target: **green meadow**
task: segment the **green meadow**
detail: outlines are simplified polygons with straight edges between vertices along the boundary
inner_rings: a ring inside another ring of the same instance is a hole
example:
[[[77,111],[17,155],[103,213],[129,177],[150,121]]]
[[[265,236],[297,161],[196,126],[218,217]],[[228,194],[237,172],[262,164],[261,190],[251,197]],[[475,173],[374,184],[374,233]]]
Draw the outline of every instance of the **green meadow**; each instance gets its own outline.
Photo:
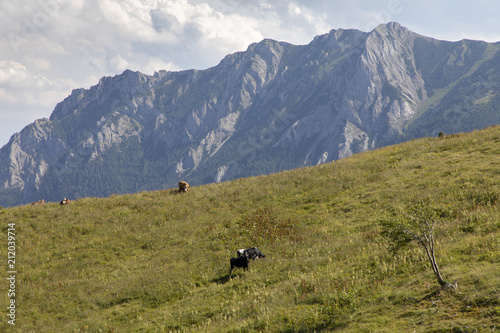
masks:
[[[99,198],[80,199],[63,206],[53,202],[42,206],[27,205],[0,210],[2,237],[0,244],[4,270],[0,284],[1,332],[344,332],[494,332],[500,329],[500,126],[476,132],[422,139],[359,154],[332,163],[273,174],[190,188],[189,192],[180,194],[175,189]],[[436,258],[444,279],[459,286],[456,290],[443,289],[438,284],[424,250],[416,243],[396,253],[389,250],[389,240],[382,235],[381,221],[392,218],[421,199],[439,209],[439,219],[435,230]],[[16,326],[8,323],[8,229],[15,223],[16,261]],[[235,269],[229,276],[229,259],[236,256],[236,249],[257,246],[267,257],[250,262],[250,270]]]

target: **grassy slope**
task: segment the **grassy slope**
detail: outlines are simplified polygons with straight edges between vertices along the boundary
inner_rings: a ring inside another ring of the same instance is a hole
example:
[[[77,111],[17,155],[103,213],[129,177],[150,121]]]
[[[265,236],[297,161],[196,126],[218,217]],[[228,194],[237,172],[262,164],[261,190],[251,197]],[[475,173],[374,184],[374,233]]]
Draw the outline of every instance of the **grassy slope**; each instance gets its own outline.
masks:
[[[43,207],[25,206],[0,210],[3,238],[1,252],[6,259],[6,231],[8,223],[15,222],[17,231],[18,307],[16,332],[285,332],[341,331],[346,332],[436,332],[465,331],[466,327],[488,332],[500,324],[500,205],[500,126],[483,131],[441,138],[422,139],[361,154],[325,165],[192,188],[187,194],[177,194],[172,190],[79,200],[67,206],[49,204]],[[445,214],[437,231],[437,259],[445,279],[452,282],[458,280],[459,292],[440,291],[422,250],[415,246],[395,256],[388,252],[386,240],[380,236],[379,219],[388,215],[391,207],[404,206],[415,198],[432,198]],[[237,248],[258,246],[268,257],[251,263],[249,271],[237,270],[229,277],[229,260]],[[8,304],[6,279],[1,279],[0,304]],[[0,331],[7,331],[9,326],[3,314]]]

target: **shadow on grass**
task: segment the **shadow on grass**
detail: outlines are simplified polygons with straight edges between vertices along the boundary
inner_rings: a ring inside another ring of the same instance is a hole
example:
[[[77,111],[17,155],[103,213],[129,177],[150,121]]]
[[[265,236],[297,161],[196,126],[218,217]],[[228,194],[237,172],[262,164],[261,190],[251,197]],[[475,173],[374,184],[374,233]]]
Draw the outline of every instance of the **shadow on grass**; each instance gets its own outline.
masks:
[[[160,190],[161,193],[170,194],[168,195],[173,195],[182,194],[182,192],[179,192],[178,188],[172,188],[168,189]]]
[[[211,282],[213,282],[219,284],[224,284],[230,281],[231,280],[231,276],[228,272],[228,274],[221,276],[222,277],[212,279]]]
[[[431,300],[431,299],[439,296],[441,292],[441,288],[437,287],[432,291],[428,293],[422,297],[422,300]]]
[[[219,284],[224,284],[235,278],[241,278],[245,275],[243,275],[239,273],[235,273],[229,274],[229,273],[217,278],[215,278],[211,280],[211,282]]]

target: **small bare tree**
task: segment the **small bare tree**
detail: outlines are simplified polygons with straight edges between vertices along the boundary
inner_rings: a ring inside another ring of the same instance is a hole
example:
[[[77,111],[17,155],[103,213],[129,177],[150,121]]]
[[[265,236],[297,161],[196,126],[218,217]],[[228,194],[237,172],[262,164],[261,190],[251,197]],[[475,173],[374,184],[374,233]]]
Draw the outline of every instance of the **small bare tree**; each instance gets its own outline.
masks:
[[[424,249],[431,264],[432,269],[438,281],[439,285],[445,288],[449,288],[456,289],[456,283],[453,285],[445,281],[442,277],[435,255],[435,234],[434,230],[438,219],[438,211],[431,203],[427,202],[419,201],[404,211],[399,213],[395,217],[381,220],[382,234],[388,238],[390,243],[390,249],[394,253],[401,249],[405,248],[412,242],[416,242]]]

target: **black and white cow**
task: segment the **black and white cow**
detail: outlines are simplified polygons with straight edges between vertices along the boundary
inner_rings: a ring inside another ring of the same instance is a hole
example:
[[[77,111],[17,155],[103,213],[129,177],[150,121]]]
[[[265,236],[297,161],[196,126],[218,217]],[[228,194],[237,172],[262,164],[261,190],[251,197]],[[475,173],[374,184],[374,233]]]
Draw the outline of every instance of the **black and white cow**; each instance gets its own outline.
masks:
[[[243,255],[236,258],[231,258],[230,261],[231,268],[229,273],[231,274],[232,271],[234,267],[241,268],[242,268],[245,270],[249,269],[248,268],[249,259],[247,255]]]
[[[256,247],[251,247],[253,248],[243,249],[238,249],[237,252],[238,257],[244,256],[244,255],[248,256],[248,258],[253,260],[256,259],[261,258],[265,258],[266,256]]]

